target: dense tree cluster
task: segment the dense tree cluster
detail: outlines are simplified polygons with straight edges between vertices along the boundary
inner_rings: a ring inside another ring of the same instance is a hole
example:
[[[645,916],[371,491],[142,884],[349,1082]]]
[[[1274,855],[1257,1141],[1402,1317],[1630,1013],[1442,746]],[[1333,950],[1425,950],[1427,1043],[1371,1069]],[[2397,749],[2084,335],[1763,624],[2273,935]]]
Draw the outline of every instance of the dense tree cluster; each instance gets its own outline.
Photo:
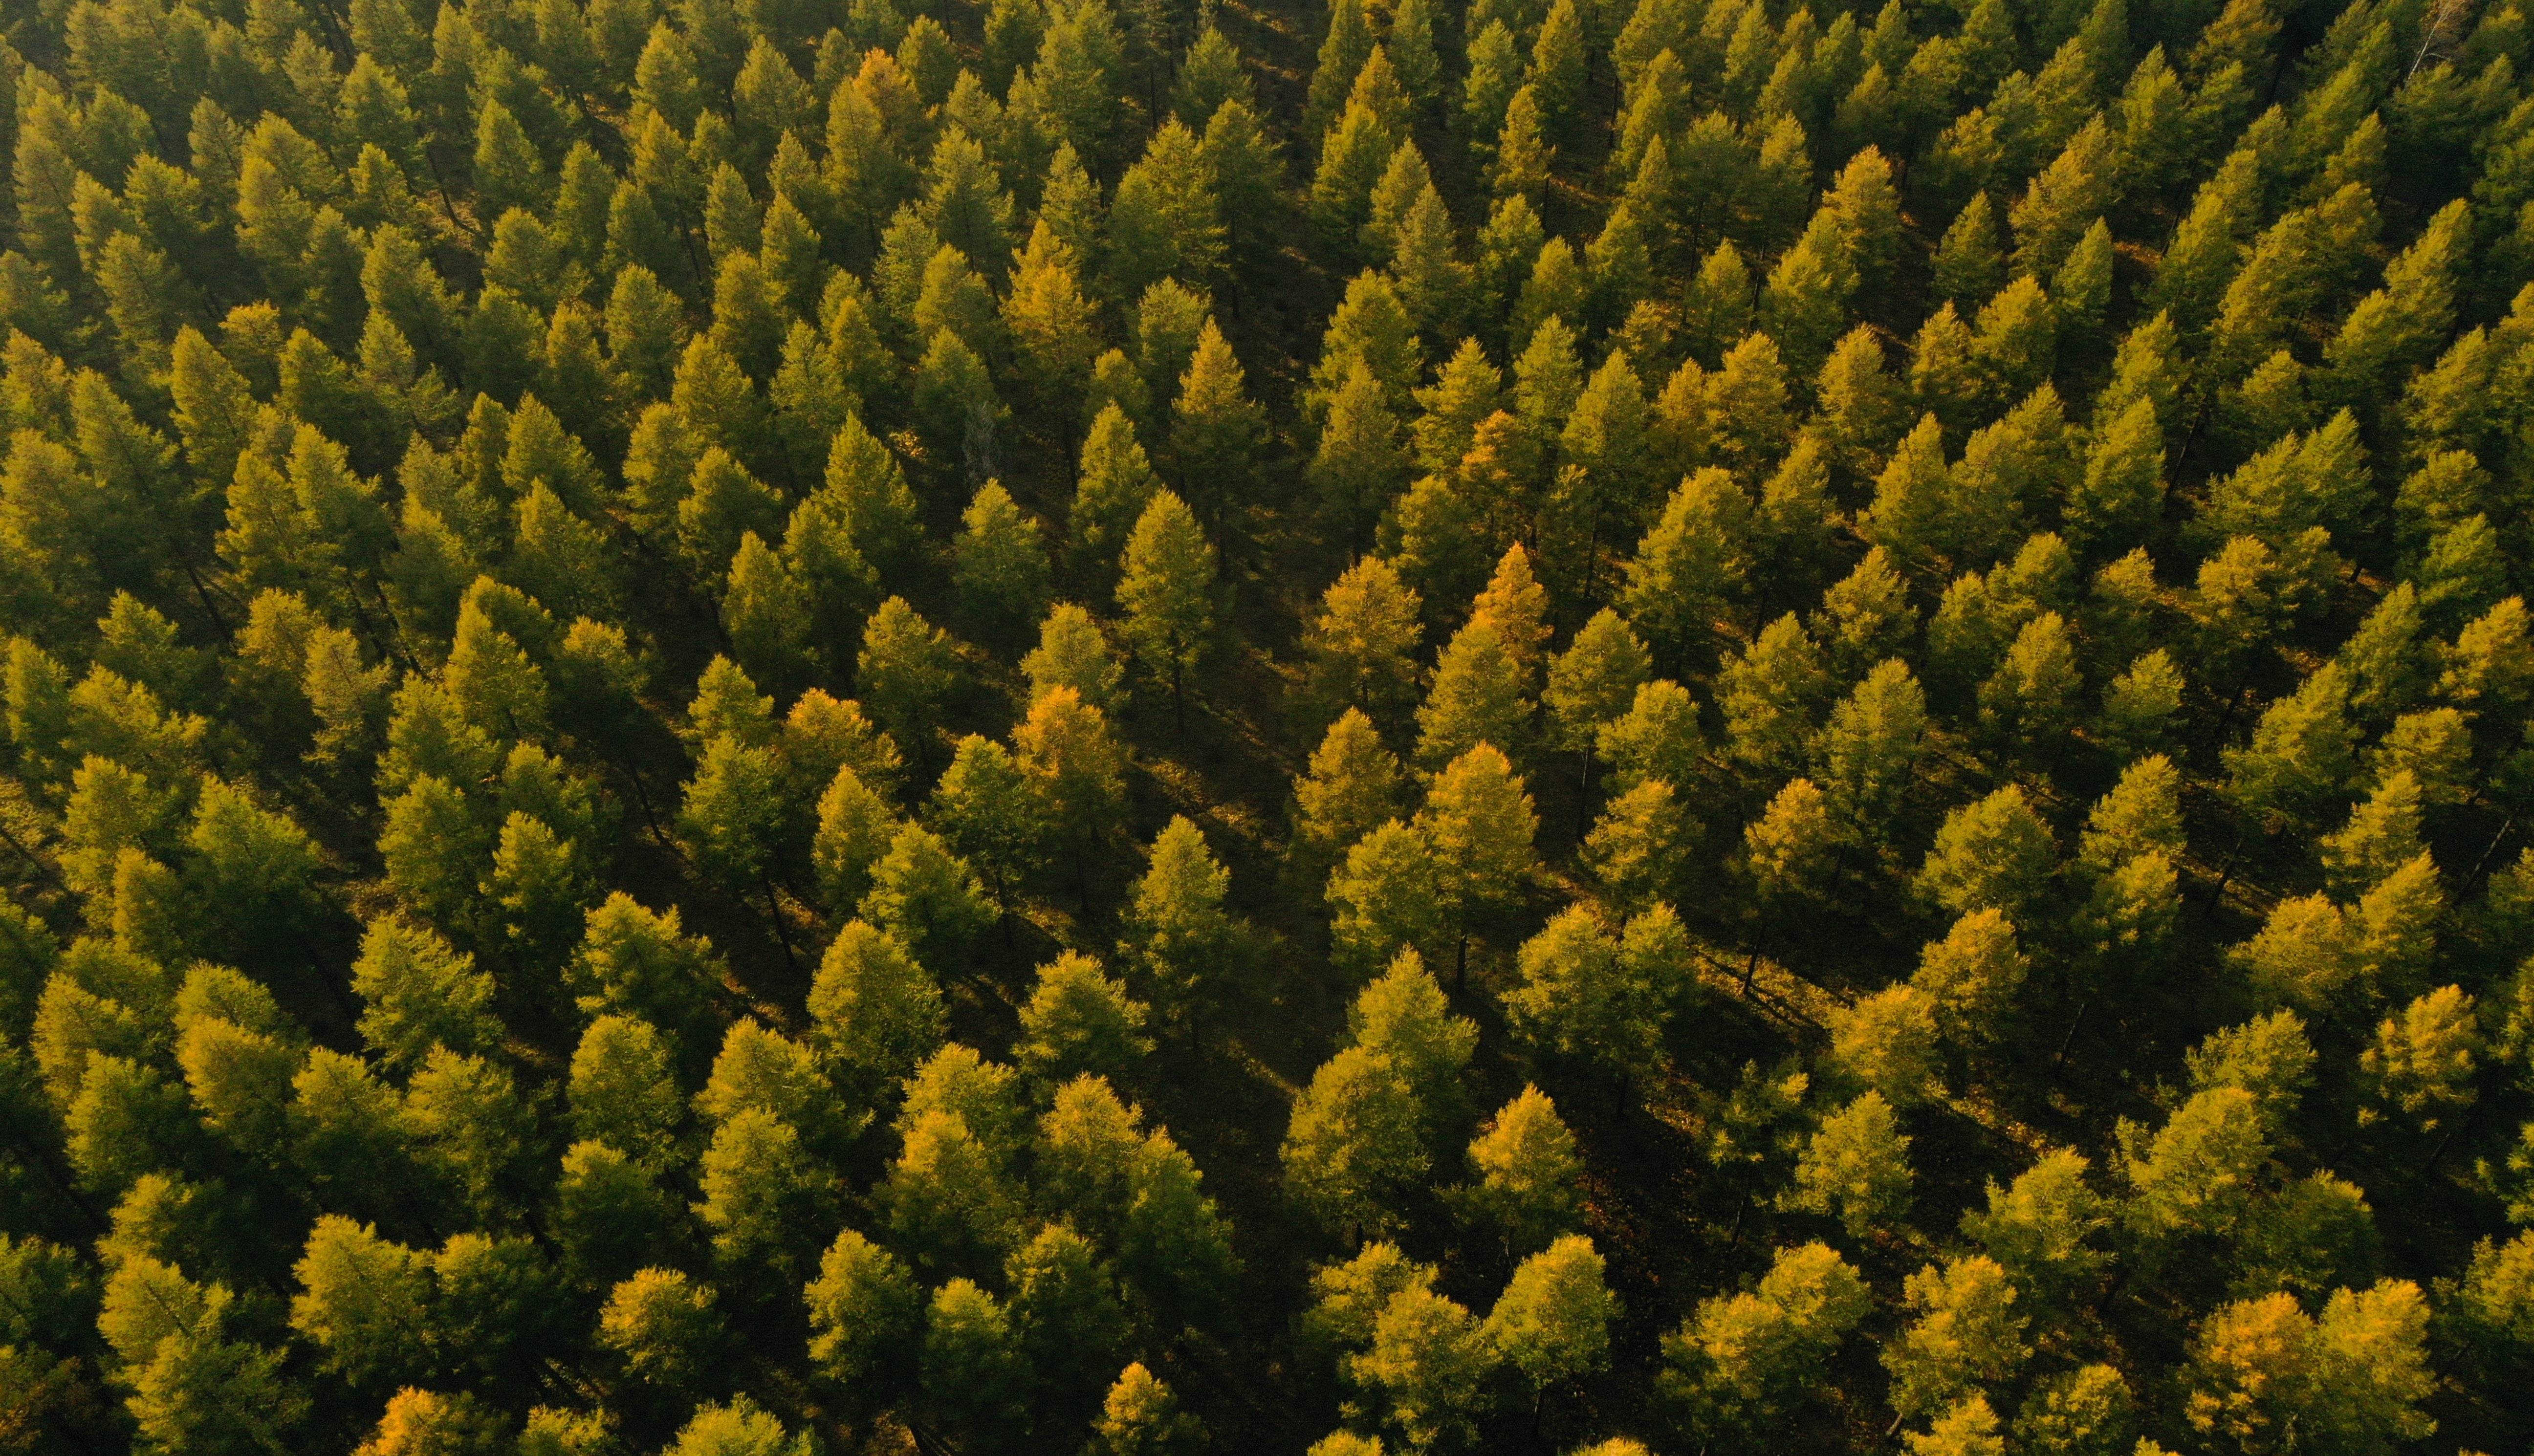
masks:
[[[2534,1442],[2534,23],[2516,0],[27,0],[0,26],[0,1452],[505,1456],[1859,1451],[1948,1456],[2368,1456]]]

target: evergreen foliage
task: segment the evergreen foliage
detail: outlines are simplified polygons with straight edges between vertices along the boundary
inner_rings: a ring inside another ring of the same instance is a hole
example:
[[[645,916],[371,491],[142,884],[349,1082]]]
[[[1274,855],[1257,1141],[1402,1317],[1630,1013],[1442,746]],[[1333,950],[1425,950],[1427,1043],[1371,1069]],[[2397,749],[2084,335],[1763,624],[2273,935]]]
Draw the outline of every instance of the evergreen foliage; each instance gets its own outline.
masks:
[[[1740,0],[835,3],[713,0],[39,0],[0,16],[0,1456],[518,1456],[1831,1451],[1947,1456],[2391,1456],[2534,1444],[2534,35],[2522,0],[1806,5]]]

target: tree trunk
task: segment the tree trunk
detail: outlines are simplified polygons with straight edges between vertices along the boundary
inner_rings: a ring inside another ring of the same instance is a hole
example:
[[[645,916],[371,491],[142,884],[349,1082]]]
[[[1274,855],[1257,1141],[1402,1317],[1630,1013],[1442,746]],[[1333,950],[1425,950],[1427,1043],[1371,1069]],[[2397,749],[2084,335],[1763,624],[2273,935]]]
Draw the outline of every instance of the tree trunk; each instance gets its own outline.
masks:
[[[2431,1150],[2420,1166],[2419,1175],[2425,1177],[2434,1170],[2447,1148],[2455,1139],[2473,1126],[2478,1122],[2480,1109],[2477,1104],[2470,1114],[2449,1130]]]
[[[216,632],[226,638],[230,632],[223,617],[212,601],[206,585],[190,558],[180,551],[178,560],[203,608]]]
[[[427,168],[432,174],[435,193],[442,203],[445,213],[455,230],[481,240],[480,230],[467,224],[459,215],[450,195],[448,184],[432,148],[426,145],[420,149]]]
[[[647,786],[638,768],[630,761],[618,765],[634,788],[635,800],[656,842],[668,847],[672,843],[659,821],[647,792]]]
[[[66,885],[52,865],[41,859],[26,846],[4,823],[0,821],[0,841],[27,861],[38,876],[57,889],[68,890]]]
[[[2492,858],[2498,851],[2513,828],[2514,816],[2510,815],[2504,822],[2496,835],[2476,862],[2471,873],[2467,878],[2467,883],[2477,888],[2483,881],[2483,877]]]
[[[2225,707],[2211,733],[2212,740],[2221,740],[2251,691],[2250,685],[2245,685],[2229,698]]]
[[[1579,848],[1583,845],[1589,834],[1591,819],[1591,793],[1594,763],[1594,750],[1589,740],[1579,754],[1579,778],[1576,837]]]
[[[2223,899],[2225,891],[2245,848],[2245,840],[2239,831],[2237,840],[2220,870],[2220,875],[2212,886],[2202,912],[2203,919],[2213,916]]]
[[[2054,1073],[2062,1065],[2090,1005],[2090,1001],[2081,1003],[2062,1042],[2054,1056],[2052,1066]]]
[[[781,912],[778,893],[769,876],[761,880],[761,887],[765,898],[770,926],[784,954],[787,968],[796,972],[799,967],[797,954]]]

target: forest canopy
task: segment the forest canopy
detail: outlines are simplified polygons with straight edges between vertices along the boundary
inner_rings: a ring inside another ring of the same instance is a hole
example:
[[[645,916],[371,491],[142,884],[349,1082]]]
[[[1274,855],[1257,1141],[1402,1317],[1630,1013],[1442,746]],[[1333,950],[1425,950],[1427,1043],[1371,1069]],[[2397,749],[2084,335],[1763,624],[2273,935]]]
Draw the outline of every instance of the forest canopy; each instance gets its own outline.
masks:
[[[2516,1456],[2534,1435],[2534,20],[2507,0],[22,0],[0,16],[0,1450],[30,1456],[1723,1455],[1789,1450],[1939,1456]]]

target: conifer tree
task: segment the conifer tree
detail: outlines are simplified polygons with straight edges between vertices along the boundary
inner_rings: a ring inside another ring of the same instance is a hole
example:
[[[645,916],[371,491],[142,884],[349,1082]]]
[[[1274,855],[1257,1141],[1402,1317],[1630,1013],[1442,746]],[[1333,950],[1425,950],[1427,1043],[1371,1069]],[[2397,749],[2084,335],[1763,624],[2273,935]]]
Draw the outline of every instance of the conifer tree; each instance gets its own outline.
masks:
[[[1358,709],[1351,707],[1334,722],[1311,757],[1307,772],[1296,780],[1296,833],[1319,856],[1339,855],[1394,813],[1403,774],[1397,757],[1386,747],[1372,721]]]
[[[1975,311],[2004,284],[2006,263],[1999,244],[1994,207],[1986,191],[1975,193],[1947,229],[1934,259],[1936,293],[1962,311]]]
[[[1176,818],[1153,842],[1148,871],[1139,883],[1127,918],[1125,947],[1168,1014],[1183,1021],[1194,1018],[1202,1004],[1196,990],[1209,979],[1226,973],[1223,957],[1236,948],[1239,926],[1224,909],[1230,875],[1212,856],[1198,827],[1183,818]]]
[[[1361,549],[1375,520],[1404,478],[1408,462],[1385,392],[1367,360],[1358,357],[1332,401],[1308,471],[1322,496],[1323,512],[1354,552]]]
[[[398,919],[387,918],[374,923],[363,937],[361,957],[353,968],[353,989],[365,1003],[360,1025],[365,1042],[394,1062],[408,1066],[419,1064],[433,1046],[446,1046],[462,1053],[486,1050],[497,1041],[496,1023],[488,1012],[494,989],[490,978],[476,968],[473,959],[431,932]]]
[[[1527,80],[1509,97],[1500,131],[1495,135],[1487,178],[1498,201],[1520,197],[1537,202],[1549,181],[1556,148],[1545,138],[1549,123],[1538,87]]]
[[[1390,1423],[1413,1447],[1466,1439],[1487,1405],[1486,1382],[1498,1361],[1480,1323],[1463,1306],[1428,1290],[1412,1288],[1395,1297],[1376,1319],[1370,1348],[1350,1365],[1355,1380],[1382,1391],[1390,1407]]]
[[[1104,407],[1092,424],[1083,449],[1078,482],[1072,502],[1069,528],[1073,558],[1082,571],[1104,569],[1119,551],[1160,485],[1127,412],[1114,402]]]
[[[1225,103],[1236,98],[1254,104],[1254,92],[1242,69],[1239,51],[1216,26],[1203,26],[1183,56],[1173,91],[1174,107],[1181,120],[1191,126],[1202,126]]]
[[[1894,1111],[1879,1093],[1870,1090],[1843,1109],[1825,1118],[1807,1143],[1792,1185],[1781,1201],[1790,1209],[1837,1217],[1850,1239],[1863,1239],[1872,1228],[1905,1213],[1911,1197],[1912,1172],[1907,1155],[1912,1138],[1899,1131]]]
[[[1324,143],[1310,188],[1310,212],[1322,236],[1341,245],[1356,238],[1370,220],[1374,193],[1389,159],[1401,145],[1401,137],[1385,126],[1370,106],[1350,104]]]
[[[1605,608],[1578,631],[1568,649],[1550,661],[1543,700],[1554,720],[1560,747],[1579,754],[1586,778],[1602,729],[1628,711],[1651,672],[1650,659],[1644,644],[1614,611]]]
[[[1012,640],[1043,614],[1046,604],[1048,565],[1037,522],[1021,513],[997,481],[989,481],[978,490],[963,516],[963,531],[954,542],[953,580],[984,640]]]
[[[1718,620],[1733,602],[1749,565],[1751,507],[1747,495],[1726,470],[1711,467],[1686,478],[1668,500],[1659,520],[1640,543],[1625,569],[1626,584],[1620,599],[1632,621],[1654,637],[1667,663],[1685,668],[1698,661],[1716,634]]]
[[[1084,609],[1071,603],[1058,603],[1040,626],[1039,645],[1023,657],[1020,666],[1030,683],[1033,700],[1057,687],[1071,689],[1086,706],[1108,713],[1118,705],[1122,669],[1101,626]]]
[[[2203,1320],[2193,1342],[2186,1412],[2195,1429],[2220,1429],[2222,1409],[2239,1411],[2224,1426],[2257,1434],[2286,1422],[2312,1420],[2344,1424],[2363,1441],[2382,1444],[2408,1437],[2427,1423],[2415,1407],[2428,1387],[2422,1339],[2426,1321],[2425,1303],[2416,1285],[2388,1279],[2363,1291],[2335,1291],[2320,1319],[2307,1315],[2285,1292],[2227,1304]]]
[[[1197,1448],[1205,1438],[1205,1426],[1193,1415],[1181,1410],[1171,1388],[1139,1362],[1129,1364],[1110,1387],[1094,1431],[1094,1448],[1108,1456],[1171,1456]]]
[[[1623,792],[1648,779],[1659,778],[1677,787],[1695,782],[1706,746],[1698,726],[1699,710],[1695,698],[1675,681],[1658,679],[1638,686],[1627,712],[1602,725],[1597,736],[1597,752],[1613,766],[1612,787]]]
[[[1331,1232],[1358,1236],[1377,1233],[1399,1222],[1398,1204],[1430,1164],[1422,1131],[1424,1108],[1391,1058],[1363,1046],[1344,1048],[1314,1073],[1310,1085],[1297,1100],[1281,1151],[1288,1192]]]
[[[1870,829],[1888,819],[1897,808],[1928,727],[1924,692],[1899,659],[1888,659],[1874,668],[1851,694],[1835,706],[1813,749],[1825,788],[1851,823]]]
[[[1144,155],[1119,182],[1111,207],[1111,255],[1116,286],[1126,292],[1139,292],[1150,282],[1168,276],[1202,283],[1220,264],[1224,246],[1215,182],[1203,157],[1199,137],[1176,121],[1164,124],[1147,145]]]
[[[1019,889],[1040,868],[1049,826],[1042,803],[1021,766],[1001,744],[976,734],[962,738],[927,804],[925,818],[955,853],[979,871],[997,903],[1009,910]]]
[[[1304,133],[1317,136],[1338,113],[1375,42],[1362,6],[1350,0],[1342,0],[1332,8],[1328,28],[1320,46],[1305,108]]]
[[[1162,490],[1144,510],[1126,542],[1116,593],[1124,617],[1124,633],[1147,668],[1170,679],[1176,721],[1184,732],[1185,675],[1205,651],[1213,629],[1215,561],[1213,550],[1192,513],[1176,494]]]
[[[1506,1011],[1521,1035],[1547,1054],[1594,1062],[1623,1080],[1660,1059],[1663,1027],[1680,995],[1688,971],[1685,937],[1668,907],[1659,906],[1630,921],[1618,936],[1589,907],[1576,906],[1561,914],[1521,949],[1523,986],[1506,997]]]
[[[104,2],[11,11],[0,91],[0,1427],[42,1450],[757,1454],[903,1426],[928,1448],[1177,1452],[1257,1444],[1221,1371],[1337,1456],[1524,1444],[1617,1455],[1866,1437],[1856,1379],[1912,1456],[2515,1450],[2534,1257],[2534,1135],[2511,1111],[2534,1024],[2534,854],[2518,859],[2534,650],[2520,584],[2534,201],[2517,9],[1977,3],[1851,14],[1720,0],[1337,0],[1295,86],[1203,3],[649,3],[168,7]],[[1203,1128],[1215,1183],[1122,1089],[1158,1108],[1288,1103],[1278,1146]],[[1669,1260],[1680,1229],[1759,1242],[1746,1273]],[[2002,1136],[2045,1082],[2061,1147]],[[1688,1009],[1716,970],[1753,1016]],[[1647,1143],[1629,1101],[1697,1135]],[[1664,1338],[1638,1330],[1663,1265]],[[1148,742],[1166,674],[1179,728]]]
[[[1343,575],[1322,597],[1322,612],[1312,629],[1308,646],[1312,660],[1313,690],[1330,706],[1376,713],[1395,723],[1414,695],[1417,671],[1411,655],[1422,637],[1418,595],[1402,583],[1395,568],[1381,558],[1365,557]]]
[[[1576,1181],[1580,1170],[1573,1134],[1558,1118],[1552,1101],[1535,1086],[1526,1086],[1522,1093],[1493,1115],[1469,1147],[1469,1164],[1477,1181],[1463,1189],[1457,1204],[1465,1214],[1495,1230],[1510,1251],[1542,1248],[1556,1236],[1570,1230],[1581,1214]]]
[[[1871,1310],[1871,1297],[1857,1271],[1825,1244],[1779,1247],[1772,1266],[1753,1292],[1710,1297],[1681,1328],[1664,1336],[1660,1393],[1687,1417],[1741,1430],[1759,1430],[1805,1401],[1817,1387],[1809,1372],[1830,1357]]]
[[[1013,732],[1020,765],[1050,832],[1070,846],[1078,896],[1087,904],[1090,894],[1090,868],[1104,851],[1124,801],[1123,755],[1106,716],[1071,688],[1057,685],[1036,695],[1028,718]]]
[[[1015,266],[1012,287],[1002,304],[1002,325],[1029,367],[1032,388],[1043,401],[1060,400],[1065,390],[1088,375],[1098,344],[1091,327],[1091,305],[1083,290],[1074,254],[1042,215]]]
[[[1489,17],[1484,25],[1475,26],[1467,41],[1469,66],[1457,116],[1475,151],[1489,152],[1503,125],[1507,108],[1522,81],[1524,65],[1514,31],[1501,18]]]
[[[872,883],[857,909],[859,915],[897,940],[919,965],[953,965],[999,918],[974,868],[950,850],[940,836],[919,823],[910,822],[899,829],[886,852],[872,870]]]
[[[1173,405],[1170,444],[1180,483],[1207,504],[1208,514],[1219,523],[1229,498],[1250,478],[1250,457],[1265,427],[1264,413],[1247,395],[1244,372],[1219,329],[1209,319]]]
[[[1362,833],[1345,852],[1343,863],[1329,876],[1325,893],[1333,913],[1332,935],[1339,963],[1366,975],[1406,946],[1440,948],[1456,930],[1449,922],[1426,836],[1401,819],[1388,819]]]
[[[736,653],[757,678],[781,690],[804,680],[812,669],[808,638],[811,611],[808,593],[781,558],[752,529],[743,534],[732,560],[723,596],[723,625]]]
[[[939,735],[939,714],[957,680],[955,647],[945,633],[924,621],[902,598],[892,597],[882,603],[867,623],[855,673],[859,692],[893,739],[913,752],[920,769],[925,765]]]
[[[1748,333],[1756,291],[1748,267],[1729,239],[1711,249],[1689,283],[1683,306],[1682,331],[1690,357],[1708,368],[1710,359],[1720,363],[1723,354]]]
[[[829,943],[809,993],[814,1042],[830,1062],[839,1084],[868,1092],[885,1089],[910,1072],[942,1042],[944,1024],[938,986],[910,958],[907,947],[862,921],[853,921]]]
[[[1071,952],[1040,968],[1036,989],[1021,1014],[1025,1040],[1015,1049],[1021,1070],[1056,1085],[1082,1073],[1125,1081],[1154,1044],[1142,1031],[1149,1007],[1129,996],[1122,984],[1104,975],[1097,961]]]

